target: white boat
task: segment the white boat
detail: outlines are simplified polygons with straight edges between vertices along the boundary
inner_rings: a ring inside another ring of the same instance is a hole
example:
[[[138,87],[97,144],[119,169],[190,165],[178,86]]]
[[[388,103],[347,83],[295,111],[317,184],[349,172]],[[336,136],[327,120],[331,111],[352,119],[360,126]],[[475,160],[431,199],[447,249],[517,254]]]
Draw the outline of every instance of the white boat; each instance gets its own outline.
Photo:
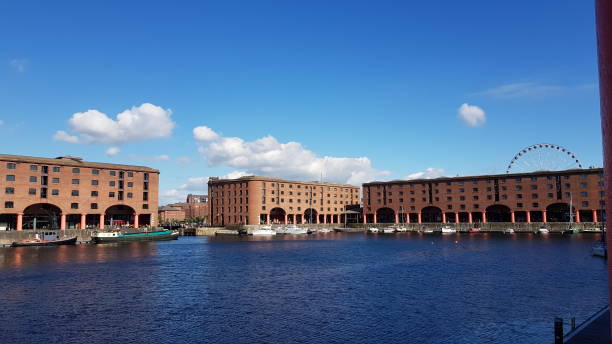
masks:
[[[385,227],[387,228],[383,228],[383,233],[387,234],[391,234],[395,232],[395,229],[391,227]]]
[[[434,230],[430,228],[427,228],[423,230],[423,233],[429,234],[433,234],[434,232]]]
[[[317,231],[319,233],[329,233],[332,231],[328,228],[322,228]]]
[[[442,234],[451,234],[456,233],[456,230],[452,228],[449,226],[443,226],[441,230],[442,232]]]
[[[405,227],[399,227],[395,230],[398,232],[407,232],[407,228]]]
[[[372,227],[368,228],[368,231],[372,233],[378,233],[379,231],[379,229],[375,227]]]
[[[300,228],[294,224],[278,229],[277,232],[279,234],[288,234],[293,235],[304,234],[308,234],[308,229],[306,228]]]
[[[538,229],[538,233],[543,234],[548,234],[550,232],[547,228],[543,227]]]
[[[264,225],[266,226],[261,226],[261,228],[260,229],[256,229],[252,231],[252,235],[256,236],[272,236],[278,234],[272,228],[272,226],[268,225]]]
[[[506,234],[514,234],[515,232],[513,228],[507,228],[509,229],[505,229],[504,232]]]

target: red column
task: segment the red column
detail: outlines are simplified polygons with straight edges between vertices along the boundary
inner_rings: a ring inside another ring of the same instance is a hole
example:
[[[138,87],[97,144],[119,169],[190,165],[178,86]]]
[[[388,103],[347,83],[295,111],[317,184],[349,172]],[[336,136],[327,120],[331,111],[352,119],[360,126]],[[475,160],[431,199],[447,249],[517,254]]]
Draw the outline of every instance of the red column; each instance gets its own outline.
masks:
[[[406,213],[406,223],[409,224],[410,224],[410,213]]]
[[[598,222],[597,210],[593,209],[592,212],[593,216],[592,216],[593,218],[593,222]]]
[[[599,74],[600,105],[601,103],[601,121],[604,157],[605,181],[606,213],[609,214],[607,220],[607,228],[612,228],[612,195],[612,137],[611,133],[612,127],[612,1],[606,0],[596,0],[596,7],[597,38],[598,46]],[[608,230],[606,233],[608,242],[612,242],[612,231]],[[608,273],[609,279],[612,278],[612,264],[608,264]],[[609,299],[612,299],[612,285],[609,285]],[[612,254],[612,248],[609,248],[608,255]]]
[[[515,223],[515,215],[514,211],[511,211],[511,222],[514,223]]]
[[[60,228],[61,230],[65,230],[66,228],[66,214],[62,213],[61,216],[60,224]]]
[[[543,222],[546,223],[547,221],[547,214],[546,210],[543,210],[542,212],[543,218]]]
[[[363,224],[366,224],[367,222],[367,214],[365,213],[363,213]]]
[[[306,216],[302,215],[301,220],[301,224],[305,224],[305,217]]]
[[[470,224],[473,223],[472,212],[468,212],[468,221]]]
[[[316,222],[315,220],[316,224],[318,224],[320,223],[320,216],[318,213],[316,216]]]
[[[325,213],[323,216],[323,224],[327,224],[327,216]]]
[[[88,214],[81,214],[80,227],[81,231],[82,230],[86,228],[86,215]]]
[[[288,222],[288,216],[285,212],[284,219],[284,224],[287,224]]]
[[[486,223],[487,223],[486,215],[486,211],[483,211],[482,213],[482,217],[483,221],[481,222]]]
[[[526,213],[526,217],[527,223],[531,223],[530,211],[527,211]]]
[[[455,223],[459,223],[459,213],[457,212],[455,212]]]
[[[22,231],[23,223],[23,215],[22,213],[18,213],[17,216],[16,230],[18,231]]]
[[[139,228],[139,215],[136,213],[134,213],[134,228]]]
[[[399,214],[397,213],[395,213],[395,224],[398,224],[399,222]]]
[[[442,223],[446,223],[446,213],[444,212],[442,212]]]
[[[576,215],[575,220],[578,224],[579,223],[581,222],[580,217],[580,213],[578,209],[576,209]]]
[[[377,224],[377,213],[375,210],[374,214],[373,223],[376,224]]]
[[[422,214],[420,211],[418,214],[418,223],[421,224],[422,222]]]
[[[270,214],[266,214],[266,224],[269,225],[270,223]]]
[[[99,228],[102,229],[106,228],[105,227],[105,214],[100,214]]]

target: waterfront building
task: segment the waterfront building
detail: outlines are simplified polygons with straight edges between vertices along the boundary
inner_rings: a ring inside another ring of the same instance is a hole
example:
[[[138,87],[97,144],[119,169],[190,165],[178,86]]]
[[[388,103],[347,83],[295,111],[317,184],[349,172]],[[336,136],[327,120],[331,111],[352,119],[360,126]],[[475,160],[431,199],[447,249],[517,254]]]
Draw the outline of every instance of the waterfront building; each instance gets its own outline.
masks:
[[[100,228],[102,223],[105,226],[155,226],[158,203],[158,189],[159,171],[148,167],[104,163],[88,162],[76,157],[41,158],[11,155],[0,155],[0,229],[71,229]]]
[[[169,205],[159,207],[158,211],[159,223],[162,224],[168,224],[168,223],[184,221],[186,218],[185,211],[179,206]]]
[[[303,182],[256,176],[248,176],[235,179],[221,179],[213,177],[209,179],[208,186],[209,205],[211,224],[215,226],[262,224],[281,223],[285,224],[290,223],[300,224],[309,223],[341,223],[345,221],[346,211],[359,206],[360,195],[359,188],[351,185],[320,182]]]
[[[183,221],[190,218],[198,218],[203,219],[206,224],[207,222],[209,213],[208,202],[208,195],[197,195],[189,194],[187,197],[186,202],[174,203],[159,208],[158,214],[160,223],[167,223],[173,221]]]
[[[568,222],[571,215],[574,222],[599,222],[605,214],[604,178],[603,169],[599,168],[556,171],[458,177],[445,177],[433,179],[407,180],[398,180],[386,182],[372,182],[363,184],[363,223],[476,223],[499,222]],[[574,206],[570,213],[570,200]]]

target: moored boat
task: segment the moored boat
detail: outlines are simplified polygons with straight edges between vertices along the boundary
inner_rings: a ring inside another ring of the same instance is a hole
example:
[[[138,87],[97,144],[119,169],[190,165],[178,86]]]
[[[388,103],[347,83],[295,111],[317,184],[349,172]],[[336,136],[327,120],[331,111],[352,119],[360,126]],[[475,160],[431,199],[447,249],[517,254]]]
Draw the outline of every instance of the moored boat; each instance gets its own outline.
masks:
[[[430,228],[426,228],[421,232],[428,234],[433,234],[434,232],[434,230]]]
[[[301,228],[295,225],[290,225],[288,226],[279,228],[276,232],[278,233],[276,234],[288,234],[293,235],[308,234],[308,229],[306,228]]]
[[[513,228],[508,228],[503,231],[506,234],[514,234],[515,232]]]
[[[255,236],[263,235],[266,236],[272,236],[278,234],[271,228],[273,227],[269,225],[265,225],[263,226],[260,227],[262,228],[253,230],[251,234]]]
[[[456,230],[452,228],[449,226],[443,226],[441,230],[442,232],[442,234],[451,234],[456,233]]]
[[[10,247],[20,247],[43,246],[48,246],[71,245],[75,245],[77,240],[77,236],[72,237],[60,236],[53,232],[45,232],[41,233],[36,233],[34,238],[13,242]]]
[[[470,233],[478,233],[482,230],[479,228],[471,228],[467,231]]]
[[[117,231],[99,232],[92,233],[92,241],[97,244],[104,243],[129,242],[144,241],[155,241],[174,240],[178,239],[178,231],[168,230],[163,230],[159,231],[153,231],[135,232],[133,233]]]
[[[397,230],[395,231],[400,232],[407,232],[408,229],[405,227],[399,227],[395,229]]]
[[[379,231],[379,229],[375,227],[370,227],[369,229],[368,227],[368,232],[374,233],[378,233]]]
[[[387,234],[391,234],[395,232],[395,229],[391,227],[385,227],[387,228],[383,228],[383,233]]]
[[[547,228],[543,227],[538,229],[538,233],[543,234],[548,234],[550,232]]]

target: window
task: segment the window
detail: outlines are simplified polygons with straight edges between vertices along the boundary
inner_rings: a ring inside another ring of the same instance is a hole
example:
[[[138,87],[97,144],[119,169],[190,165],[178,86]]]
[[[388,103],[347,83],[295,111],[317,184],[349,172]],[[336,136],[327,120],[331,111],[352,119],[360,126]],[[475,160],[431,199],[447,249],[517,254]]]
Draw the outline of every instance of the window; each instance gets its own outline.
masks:
[[[109,186],[114,187],[115,185],[115,181],[109,181]]]
[[[478,188],[473,188],[473,190],[472,188],[473,192],[478,192]]]
[[[503,200],[507,200],[507,194],[506,196],[505,194],[501,196],[502,201]]]
[[[29,182],[37,182],[37,177],[35,176],[30,176],[29,178]]]
[[[452,210],[452,205],[448,204],[450,205],[447,205],[447,209],[450,210]]]
[[[537,185],[531,185],[531,190],[537,190]]]
[[[97,186],[99,185],[99,181],[97,180],[92,180],[91,183],[92,186]]]
[[[112,176],[116,176],[116,171],[109,171],[109,175]]]
[[[580,192],[580,196],[583,197],[587,197],[588,195],[588,193],[583,191],[584,192]]]
[[[549,189],[553,189],[553,185],[551,184],[547,184],[547,188]]]
[[[115,192],[109,192],[109,197],[113,198],[114,196],[115,198]]]
[[[71,190],[71,196],[79,196],[79,190]]]
[[[535,202],[533,204],[532,202],[532,207],[535,208],[539,208],[539,203]]]
[[[92,172],[93,175],[99,175],[99,170],[95,169],[93,169]]]
[[[4,207],[7,208],[13,208],[14,206],[14,205],[13,201],[7,201],[4,203]]]
[[[143,199],[144,201],[148,201],[148,192],[143,192]],[[281,202],[283,201],[285,200],[281,200]]]
[[[144,209],[149,209],[149,205],[147,204],[143,204],[142,207]]]
[[[28,193],[30,195],[36,195],[36,189],[34,188],[29,188]]]
[[[589,206],[589,202],[587,201],[583,201],[582,204],[583,207],[588,207]]]
[[[58,196],[59,194],[59,190],[57,189],[52,189],[51,195],[52,194],[54,196]]]
[[[132,178],[134,176],[133,172],[127,172],[127,176],[130,178]]]
[[[72,185],[79,185],[79,179],[72,179]]]
[[[520,177],[516,177],[515,180],[517,182],[521,182],[522,180],[522,178]]]
[[[53,168],[53,172],[60,172],[60,167],[58,166],[54,166]]]
[[[38,170],[38,166],[36,165],[30,165],[30,170],[32,171],[36,171]]]
[[[52,178],[52,183],[55,184],[59,184],[60,180],[59,178]]]
[[[80,169],[78,168],[73,168],[72,171],[72,173],[77,174],[81,173],[80,172]]]
[[[518,199],[522,199],[522,194],[517,194],[516,197]]]
[[[553,198],[554,197],[553,193],[548,193],[547,196],[549,198]]]
[[[465,196],[461,196],[459,197],[461,201],[464,201],[465,200]]]
[[[127,187],[133,187],[133,182],[127,182]]]
[[[475,209],[479,209],[479,204],[474,204],[473,207]]]
[[[532,181],[537,181],[537,177],[533,176],[529,179]]]
[[[78,203],[71,203],[71,209],[78,209]]]
[[[127,198],[133,198],[133,193],[129,192],[127,194]]]
[[[91,203],[90,208],[93,209],[98,209],[98,204],[96,203]]]
[[[91,197],[97,197],[98,195],[98,191],[91,191]]]
[[[533,199],[537,199],[538,198],[538,194],[532,194],[531,197]]]
[[[587,187],[587,183],[586,182],[582,182],[581,184],[580,182],[580,187],[582,188],[586,188]]]
[[[480,198],[477,196],[473,196],[473,200],[477,200]]]
[[[14,163],[7,163],[7,169],[14,169],[16,168],[16,164]]]
[[[8,187],[6,188],[5,189],[5,194],[13,194],[15,193],[15,189],[12,187]]]
[[[517,208],[522,208],[523,207],[523,203],[519,203],[521,202],[517,203]]]
[[[518,185],[516,187],[515,185],[515,190],[520,191],[518,190],[522,190],[522,186]]]

